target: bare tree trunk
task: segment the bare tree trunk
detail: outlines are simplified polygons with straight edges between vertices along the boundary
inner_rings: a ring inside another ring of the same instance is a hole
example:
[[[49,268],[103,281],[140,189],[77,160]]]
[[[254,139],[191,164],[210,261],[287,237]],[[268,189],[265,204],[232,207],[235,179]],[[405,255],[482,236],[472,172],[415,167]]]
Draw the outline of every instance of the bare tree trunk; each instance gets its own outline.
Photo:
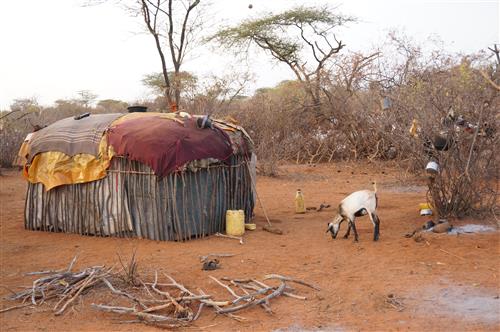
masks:
[[[149,31],[154,38],[156,47],[161,61],[162,73],[165,84],[165,90],[164,95],[171,111],[177,110],[181,101],[181,89],[177,81],[189,41],[194,34],[194,30],[197,26],[190,25],[189,20],[193,10],[199,5],[201,0],[187,1],[183,3],[185,10],[181,26],[176,28],[174,17],[174,13],[173,0],[164,1],[160,0],[140,0],[142,14],[147,27]],[[174,68],[173,78],[169,77],[166,58],[160,39],[161,36],[166,36],[171,62]],[[177,41],[176,30],[181,30]],[[166,27],[161,25],[166,21]]]

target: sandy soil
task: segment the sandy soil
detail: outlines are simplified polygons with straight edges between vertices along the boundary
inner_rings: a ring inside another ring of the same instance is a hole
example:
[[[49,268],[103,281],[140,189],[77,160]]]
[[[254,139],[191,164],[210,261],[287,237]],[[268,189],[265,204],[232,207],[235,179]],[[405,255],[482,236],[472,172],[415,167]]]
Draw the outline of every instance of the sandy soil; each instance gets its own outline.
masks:
[[[24,192],[27,186],[19,172],[7,171],[0,179],[1,220],[0,224],[1,250],[0,296],[4,297],[10,293],[7,289],[30,284],[32,278],[24,276],[25,272],[62,268],[78,253],[79,257],[76,268],[117,262],[117,252],[128,256],[136,247],[142,275],[149,275],[155,270],[167,272],[187,286],[227,298],[227,294],[208,277],[261,277],[266,274],[275,273],[297,277],[321,286],[320,292],[297,286],[297,292],[308,297],[306,301],[283,297],[270,301],[274,314],[270,316],[257,306],[240,313],[249,320],[242,323],[217,315],[207,308],[191,330],[222,331],[236,330],[247,331],[349,331],[353,330],[374,331],[406,330],[427,331],[500,330],[500,259],[499,232],[494,221],[480,221],[494,227],[494,232],[455,235],[429,234],[424,241],[418,243],[403,236],[429,219],[418,215],[418,203],[425,201],[425,187],[418,183],[406,184],[399,181],[395,170],[385,165],[366,165],[355,168],[347,164],[314,167],[302,166],[285,166],[283,176],[276,178],[258,177],[258,190],[271,218],[285,235],[275,235],[262,230],[265,221],[261,208],[255,208],[258,230],[244,234],[245,244],[241,245],[236,241],[215,237],[183,243],[130,239],[105,238],[27,231],[23,227]],[[84,296],[81,302],[62,316],[54,317],[49,306],[26,308],[0,313],[0,331],[153,331],[157,328],[130,324],[121,324],[113,314],[97,312],[90,307],[90,303],[109,303],[113,300],[106,292],[93,290]],[[379,213],[381,221],[380,242],[372,242],[373,227],[367,217],[359,218],[356,225],[360,236],[359,244],[342,238],[334,240],[325,232],[327,221],[334,216],[333,207],[321,212],[311,211],[304,215],[296,215],[293,210],[295,190],[300,187],[304,191],[307,206],[318,206],[325,201],[335,207],[343,197],[354,190],[370,188],[372,179],[377,179],[379,190]],[[233,253],[238,255],[222,259],[222,268],[215,271],[202,271],[199,256],[214,252]],[[400,311],[386,302],[389,295],[404,304]],[[481,223],[473,220],[452,221],[454,225]],[[2,299],[1,308],[16,304]]]

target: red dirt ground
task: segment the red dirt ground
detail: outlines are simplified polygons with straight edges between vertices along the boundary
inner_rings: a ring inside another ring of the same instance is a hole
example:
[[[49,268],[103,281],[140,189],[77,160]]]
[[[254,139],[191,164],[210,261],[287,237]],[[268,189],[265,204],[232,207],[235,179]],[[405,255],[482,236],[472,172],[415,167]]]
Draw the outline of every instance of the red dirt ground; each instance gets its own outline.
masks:
[[[265,220],[261,208],[256,206],[257,230],[244,235],[245,244],[241,245],[236,241],[213,236],[184,243],[131,239],[85,237],[76,235],[26,231],[23,227],[24,194],[26,185],[19,172],[5,171],[0,180],[1,220],[0,225],[1,243],[0,297],[8,296],[10,289],[29,284],[33,278],[24,276],[26,272],[63,268],[78,253],[79,257],[75,269],[104,264],[111,265],[117,261],[117,253],[128,256],[136,248],[142,275],[150,275],[155,270],[167,272],[189,288],[199,289],[222,298],[230,297],[207,276],[240,278],[249,277],[260,278],[269,272],[296,277],[319,285],[321,292],[297,286],[297,293],[309,297],[306,301],[283,297],[271,300],[272,316],[257,306],[239,313],[248,320],[242,324],[224,316],[218,316],[209,308],[204,309],[199,320],[187,330],[238,331],[320,331],[379,331],[402,330],[425,331],[500,330],[499,234],[496,221],[482,221],[498,230],[487,233],[453,235],[443,234],[429,234],[424,241],[418,243],[403,236],[429,219],[418,215],[418,203],[425,201],[425,186],[400,182],[396,170],[383,164],[369,165],[336,164],[316,167],[300,166],[284,166],[284,174],[277,178],[258,177],[258,191],[270,217],[285,234],[277,235],[262,231]],[[114,300],[106,292],[93,289],[80,302],[62,316],[54,316],[49,306],[31,307],[0,313],[0,331],[156,331],[154,327],[132,324],[119,324],[119,318],[113,314],[97,312],[90,307],[91,303],[112,304]],[[317,206],[325,201],[335,207],[346,194],[359,189],[370,188],[373,178],[378,181],[381,233],[380,242],[372,242],[373,227],[367,217],[359,218],[356,223],[360,237],[359,243],[339,238],[335,240],[325,233],[327,221],[335,215],[332,207],[324,211],[297,215],[293,211],[295,190],[300,187],[304,191],[307,206]],[[222,258],[222,268],[215,271],[202,271],[199,256],[219,252],[238,254],[234,257]],[[405,306],[400,312],[386,302],[389,293]],[[1,308],[7,308],[17,303],[1,299]],[[472,220],[453,221],[454,225],[481,222]]]

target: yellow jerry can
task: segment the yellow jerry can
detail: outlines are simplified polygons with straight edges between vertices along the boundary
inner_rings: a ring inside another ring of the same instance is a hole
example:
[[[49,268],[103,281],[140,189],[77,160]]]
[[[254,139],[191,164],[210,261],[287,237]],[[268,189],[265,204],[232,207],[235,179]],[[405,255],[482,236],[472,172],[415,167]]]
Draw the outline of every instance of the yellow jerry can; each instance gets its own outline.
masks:
[[[228,235],[237,236],[241,236],[244,234],[245,230],[245,218],[244,211],[242,210],[227,210],[226,213],[226,234]]]

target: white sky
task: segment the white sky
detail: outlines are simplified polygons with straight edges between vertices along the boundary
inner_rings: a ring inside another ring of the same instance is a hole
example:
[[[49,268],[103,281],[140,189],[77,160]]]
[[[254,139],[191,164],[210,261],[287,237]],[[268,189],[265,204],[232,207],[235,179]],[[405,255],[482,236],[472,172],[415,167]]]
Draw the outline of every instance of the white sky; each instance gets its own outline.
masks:
[[[116,99],[131,101],[147,97],[147,91],[140,82],[144,74],[160,71],[159,59],[151,36],[145,33],[140,18],[134,18],[112,3],[90,7],[81,7],[85,0],[0,0],[0,110],[5,109],[17,98],[36,97],[41,104],[48,105],[59,99],[73,98],[78,90],[90,90],[97,94],[99,99]],[[340,12],[358,17],[360,22],[350,27],[340,37],[350,50],[368,51],[371,46],[384,39],[388,31],[394,28],[403,29],[407,35],[422,42],[431,35],[438,35],[450,51],[463,52],[475,52],[499,42],[499,0],[493,0],[330,0],[214,0],[210,10],[217,18],[229,23],[256,16],[263,12],[277,12],[298,5],[330,4],[339,8]],[[185,62],[183,69],[199,75],[223,73],[230,65],[239,66],[230,55],[216,54],[211,49],[198,51],[196,57]],[[261,53],[251,63],[251,70],[255,75],[254,87],[271,86],[284,79],[293,78],[287,68],[272,63],[269,57]],[[249,3],[253,3],[253,9],[248,8]]]

